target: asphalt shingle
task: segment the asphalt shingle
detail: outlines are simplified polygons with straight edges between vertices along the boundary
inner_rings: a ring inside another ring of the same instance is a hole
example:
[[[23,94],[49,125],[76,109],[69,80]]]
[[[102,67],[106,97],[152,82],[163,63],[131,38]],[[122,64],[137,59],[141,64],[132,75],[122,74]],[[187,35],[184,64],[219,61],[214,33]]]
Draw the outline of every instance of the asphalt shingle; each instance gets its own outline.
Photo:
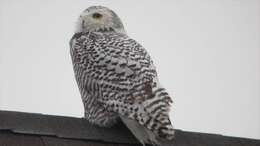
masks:
[[[113,127],[109,128],[103,128],[95,126],[91,124],[83,118],[79,118],[59,116],[55,116],[40,114],[5,111],[0,111],[0,146],[133,146],[140,145],[128,129],[121,123],[120,123]],[[233,146],[260,146],[260,140],[242,138],[230,137],[214,134],[210,134],[191,132],[176,130],[176,136],[174,140],[163,143],[163,146]]]

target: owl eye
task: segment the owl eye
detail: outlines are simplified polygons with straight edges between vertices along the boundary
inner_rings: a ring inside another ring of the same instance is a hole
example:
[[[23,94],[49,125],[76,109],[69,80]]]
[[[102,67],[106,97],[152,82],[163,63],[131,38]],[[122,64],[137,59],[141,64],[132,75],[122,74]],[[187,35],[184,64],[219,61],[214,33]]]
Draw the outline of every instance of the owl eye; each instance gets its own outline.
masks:
[[[93,13],[92,16],[94,19],[101,19],[102,18],[102,14],[98,13]]]

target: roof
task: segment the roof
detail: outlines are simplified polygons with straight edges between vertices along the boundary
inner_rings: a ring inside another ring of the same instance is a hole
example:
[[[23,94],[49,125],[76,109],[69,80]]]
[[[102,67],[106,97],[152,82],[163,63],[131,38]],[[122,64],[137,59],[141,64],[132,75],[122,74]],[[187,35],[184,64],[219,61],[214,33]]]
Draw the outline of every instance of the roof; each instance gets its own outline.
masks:
[[[140,145],[127,128],[121,123],[120,123],[113,127],[109,128],[103,128],[95,126],[91,124],[83,118],[79,118],[47,115],[41,114],[29,113],[6,111],[0,111],[0,145],[3,146],[73,146],[121,146]],[[260,146],[260,140],[242,138],[230,137],[214,134],[199,133],[193,132],[188,132],[180,130],[176,130],[176,136],[175,140],[168,142],[163,145],[168,146],[240,146]]]

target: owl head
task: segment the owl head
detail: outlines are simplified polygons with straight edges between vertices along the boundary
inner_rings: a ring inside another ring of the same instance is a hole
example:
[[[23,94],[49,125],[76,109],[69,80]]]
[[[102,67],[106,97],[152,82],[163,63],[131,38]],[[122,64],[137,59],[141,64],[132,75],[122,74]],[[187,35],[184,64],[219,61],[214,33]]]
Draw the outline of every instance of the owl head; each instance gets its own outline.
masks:
[[[120,19],[116,14],[116,13],[109,9],[109,8],[101,6],[91,6],[82,12],[78,19],[76,27],[76,32],[110,32],[125,33],[125,31],[122,23]]]

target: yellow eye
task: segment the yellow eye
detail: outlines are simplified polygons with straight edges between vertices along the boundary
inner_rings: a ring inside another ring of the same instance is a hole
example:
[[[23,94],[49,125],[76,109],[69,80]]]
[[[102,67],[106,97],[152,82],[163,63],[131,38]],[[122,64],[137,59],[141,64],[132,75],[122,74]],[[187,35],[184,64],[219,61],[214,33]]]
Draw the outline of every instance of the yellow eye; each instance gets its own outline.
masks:
[[[93,13],[92,16],[94,19],[101,19],[102,18],[102,14],[98,13]]]

